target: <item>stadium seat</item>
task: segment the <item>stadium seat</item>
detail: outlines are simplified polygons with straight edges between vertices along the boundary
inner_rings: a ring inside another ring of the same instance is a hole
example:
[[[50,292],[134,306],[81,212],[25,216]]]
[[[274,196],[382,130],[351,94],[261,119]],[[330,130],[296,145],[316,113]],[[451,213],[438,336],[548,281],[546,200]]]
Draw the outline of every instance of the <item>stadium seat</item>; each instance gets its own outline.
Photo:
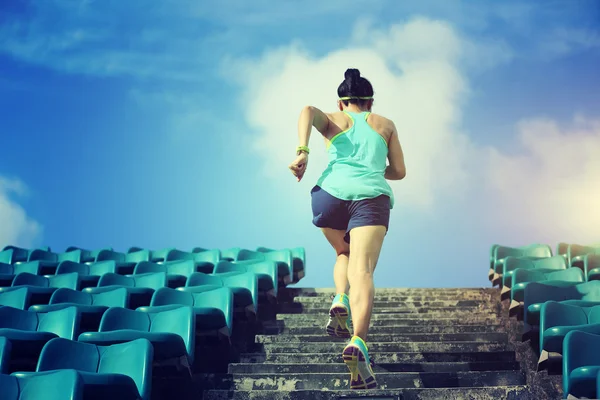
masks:
[[[537,300],[532,303],[525,303],[525,293],[527,292],[527,288],[531,285],[536,285],[543,282],[547,288],[566,288],[578,285],[582,282],[577,282],[557,280],[546,280],[539,282],[528,282],[525,287],[523,291],[519,293],[519,296],[522,296],[523,301],[512,300],[509,307],[509,317],[517,316],[517,318],[524,317],[525,313],[524,310],[527,310],[529,305],[537,303]],[[546,292],[546,288],[541,293],[537,293],[543,297]],[[564,271],[571,270],[568,269]]]
[[[237,261],[239,253],[242,249],[238,247],[231,247],[233,248],[229,248],[222,250],[221,251],[221,257],[220,261]]]
[[[491,267],[488,275],[489,281],[497,281],[501,276],[503,269],[503,267],[506,257],[510,256],[517,257],[528,257],[532,259],[546,258],[552,256],[551,248],[547,245],[543,244],[533,244],[516,248],[503,246],[498,246],[493,249],[494,254],[492,258],[494,263],[493,269]]]
[[[128,263],[134,263],[136,264],[140,262],[150,262],[151,260],[151,254],[149,250],[142,249],[138,249],[138,250],[133,252],[129,252],[125,254],[125,262]]]
[[[600,306],[585,307],[561,303],[552,301],[548,301],[542,305],[540,316],[540,325],[539,329],[540,345],[540,357],[538,363],[538,370],[544,367],[550,353],[563,354],[563,341],[567,333],[574,330],[583,331],[593,334],[600,334]]]
[[[598,388],[598,375],[600,372],[600,335],[575,330],[567,333],[564,339],[563,346],[563,356],[562,360],[563,370],[563,398],[566,399],[571,395],[577,398],[586,398],[593,399],[597,398]]]
[[[79,314],[77,308],[71,307],[61,310],[44,313],[20,310],[15,308],[4,306],[0,308],[0,335],[8,339],[12,344],[12,357],[26,360],[35,363],[43,346],[51,339],[57,337],[62,337],[68,339],[75,339],[79,324]]]
[[[101,251],[106,250],[112,251],[113,249],[109,247],[93,250],[89,250],[81,248],[75,246],[71,246],[66,249],[66,252],[79,251],[81,255],[79,262],[84,263],[91,263],[96,261],[97,256]]]
[[[167,275],[163,272],[158,273],[151,273],[136,275],[124,275],[109,273],[104,274],[100,279],[96,288],[87,288],[82,291],[92,293],[98,293],[105,292],[107,288],[120,287],[126,287],[130,296],[130,308],[136,308],[149,305],[155,290],[167,286]]]
[[[176,361],[177,365],[186,367],[191,375],[190,366],[194,363],[195,335],[194,312],[191,306],[181,306],[173,309],[157,312],[146,312],[115,307],[109,309],[105,312],[101,322],[99,332],[92,332],[82,333],[79,337],[79,341],[103,346],[127,342],[139,338],[145,338],[152,343],[154,350],[154,361],[161,364]]]
[[[30,250],[14,246],[5,246],[0,253],[0,262],[4,263],[13,264],[20,262],[27,262],[29,255],[29,251]]]
[[[79,374],[74,370],[58,370],[54,371],[26,374],[20,377],[18,373],[10,375],[0,375],[0,399],[5,400],[84,400],[83,393],[83,383]]]
[[[4,263],[0,263],[0,287],[10,287],[14,278],[14,267],[12,264]]]
[[[218,252],[209,251],[205,253],[198,253],[186,252],[171,248],[165,256],[164,264],[175,263],[183,261],[194,262],[194,272],[199,272],[212,273],[216,264],[215,259],[220,259],[220,253]]]
[[[24,272],[16,275],[12,283],[12,287],[28,287],[31,295],[31,304],[48,304],[50,298],[54,292],[59,288],[67,288],[75,290],[80,290],[80,281],[78,273],[73,273],[49,276],[41,276]],[[1,293],[8,288],[0,288],[0,293]]]
[[[276,262],[277,266],[277,276],[279,281],[285,285],[292,283],[293,279],[293,258],[290,250],[280,250],[268,252],[262,252],[246,250],[242,249],[238,254],[238,259],[234,262],[240,263],[266,260]]]
[[[567,252],[567,260],[569,266],[576,266],[582,268],[581,260],[581,256],[588,254],[592,254],[597,252],[596,251],[600,250],[600,246],[584,246],[576,244],[569,244]]]
[[[40,249],[34,249],[29,253],[28,262],[39,262],[41,269],[41,274],[46,275],[54,275],[59,261],[58,254]]]
[[[531,270],[523,269],[518,269],[513,272],[511,287],[501,292],[501,299],[504,300],[510,298],[512,303],[514,301],[520,302],[524,302],[524,289],[530,282],[553,281],[559,281],[564,283],[571,282],[576,282],[580,283],[584,281],[583,271],[577,268],[570,268],[563,270],[543,270],[535,269]]]
[[[71,369],[77,371],[82,379],[84,387],[84,399],[89,400],[134,400],[140,398],[144,400],[150,400],[152,376],[153,347],[147,339],[142,338],[133,340],[125,343],[106,346],[100,346],[88,343],[72,341],[60,338],[56,338],[49,341],[42,350],[37,367],[37,372]]]
[[[5,337],[0,336],[0,374],[8,374],[10,370],[10,358],[12,346],[11,342]]]
[[[106,273],[117,273],[117,266],[116,262],[111,260],[112,261],[103,261],[90,264],[80,263],[69,261],[63,261],[57,266],[56,275],[71,273],[78,273],[80,278],[81,288],[92,287],[97,286],[100,277]]]
[[[12,287],[10,288],[4,288],[0,293],[0,306],[7,306],[23,310],[27,310],[29,308],[31,300],[31,294],[28,287]]]
[[[264,293],[272,300],[277,297],[278,282],[277,275],[278,268],[276,263],[272,261],[262,261],[251,260],[247,261],[237,262],[220,261],[215,267],[214,275],[218,275],[225,274],[230,275],[251,272],[257,275],[258,279],[258,286],[259,292]]]
[[[164,262],[166,259],[167,254],[172,250],[174,249],[172,248],[166,248],[164,249],[151,251],[151,257],[150,261],[157,263]]]
[[[150,307],[141,307],[137,310],[147,312],[158,312],[177,308],[181,305],[193,307],[196,323],[196,335],[215,332],[230,339],[232,333],[233,315],[233,309],[234,305],[233,292],[230,288],[224,287],[213,288],[209,290],[203,291],[181,291],[170,288],[162,288],[156,291],[153,296]]]
[[[93,293],[82,292],[64,288],[59,289],[53,293],[48,305],[34,305],[29,308],[30,311],[41,312],[46,312],[60,310],[69,307],[77,307],[81,315],[80,322],[80,332],[98,331],[100,322],[103,315],[106,310],[111,307],[122,307],[127,308],[129,305],[129,294],[126,288],[122,287],[109,287],[104,291]]]
[[[547,301],[555,301],[567,304],[586,306],[591,306],[600,301],[600,282],[591,282],[579,283],[567,282],[566,284],[558,286],[546,281],[547,282],[532,282],[527,285],[524,292],[524,309],[525,313],[524,317],[523,340],[527,340],[531,332],[536,330],[535,328],[539,326],[540,312],[542,305]]]
[[[201,273],[195,273],[187,280],[185,288],[179,288],[178,290],[191,292],[204,290],[208,290],[225,286],[229,288],[233,291],[234,299],[234,309],[238,311],[243,311],[248,316],[255,318],[258,307],[258,283],[259,279],[257,274],[251,273],[242,273],[209,275]]]
[[[293,274],[293,283],[296,283],[300,280],[305,276],[305,266],[306,262],[305,249],[301,247],[298,247],[289,249],[292,254],[292,260],[293,264],[292,268]],[[264,247],[258,247],[255,251],[266,253],[277,251],[277,250]]]
[[[36,261],[37,262],[27,262],[15,264],[0,263],[0,287],[6,287],[11,286],[15,276],[20,273],[25,272],[30,273],[36,275],[41,275],[41,269],[40,262]]]
[[[600,280],[600,254],[594,254],[588,254],[582,257],[583,270],[585,274],[588,281]]]
[[[503,288],[510,288],[512,283],[512,276],[516,269],[522,269],[553,270],[563,270],[567,268],[567,264],[565,258],[561,256],[555,256],[539,259],[524,258],[509,256],[505,260],[501,277],[501,283],[500,281],[493,283],[494,285],[502,283],[502,290],[507,290]]]
[[[149,273],[165,273],[167,277],[167,283],[168,287],[173,288],[181,287],[185,286],[187,280],[195,271],[196,266],[194,260],[182,260],[178,261],[168,261],[161,264],[150,262],[139,262],[136,266],[133,273],[137,275]]]

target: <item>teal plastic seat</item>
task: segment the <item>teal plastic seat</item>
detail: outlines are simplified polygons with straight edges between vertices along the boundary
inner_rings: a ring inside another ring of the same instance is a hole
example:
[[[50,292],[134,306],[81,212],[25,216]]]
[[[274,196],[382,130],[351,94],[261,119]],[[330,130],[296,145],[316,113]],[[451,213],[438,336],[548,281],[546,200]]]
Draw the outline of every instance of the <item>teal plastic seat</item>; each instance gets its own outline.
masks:
[[[31,301],[31,294],[28,287],[12,287],[10,288],[5,288],[0,291],[0,306],[7,306],[23,310],[27,310],[29,308]]]
[[[207,249],[196,247],[192,251],[195,255],[194,260],[198,262],[205,262],[209,263],[213,265],[213,268],[221,259],[221,251],[218,249]]]
[[[292,262],[293,264],[292,269],[293,273],[292,282],[295,283],[299,282],[305,275],[305,266],[306,262],[305,249],[301,247],[298,247],[289,249],[292,254]],[[280,251],[279,250],[263,247],[258,247],[256,250],[257,252],[268,253],[276,251]]]
[[[501,298],[505,299],[510,295],[511,301],[520,302],[524,302],[524,290],[527,285],[532,282],[553,281],[567,283],[580,283],[584,282],[583,271],[577,268],[571,268],[564,270],[546,270],[536,269],[532,270],[522,269],[518,269],[513,272],[511,287],[507,292],[502,293]]]
[[[48,304],[49,301],[53,293],[59,288],[67,288],[75,290],[80,290],[80,279],[78,273],[72,273],[49,276],[34,275],[29,273],[24,272],[16,275],[12,283],[12,287],[28,287],[30,294],[30,302],[33,304]],[[0,288],[0,293],[7,289],[4,288]]]
[[[512,276],[516,269],[529,269],[552,270],[564,270],[568,267],[565,258],[561,256],[555,256],[539,259],[523,258],[510,256],[505,258],[501,280],[502,278],[502,284],[503,290],[505,287],[510,288],[512,281]]]
[[[158,363],[168,363],[176,359],[179,364],[189,369],[194,360],[195,338],[195,315],[191,306],[180,306],[169,310],[155,312],[151,311],[146,312],[115,307],[109,309],[105,312],[101,322],[99,332],[92,332],[82,333],[79,337],[79,341],[103,346],[123,343],[140,338],[145,338],[152,343],[154,350],[154,361]]]
[[[238,256],[240,252],[242,249],[238,247],[231,247],[233,248],[222,249],[221,252],[221,257],[220,261],[230,261],[230,262],[238,260]]]
[[[10,370],[10,358],[12,347],[11,343],[6,337],[0,336],[0,374],[8,374]]]
[[[0,308],[0,336],[7,338],[12,344],[12,357],[29,361],[31,364],[36,362],[43,347],[48,341],[56,337],[62,337],[68,339],[73,339],[76,335],[79,325],[79,315],[78,310],[74,307],[64,308],[66,309],[44,313],[39,313],[31,311],[26,311],[4,306]]]
[[[238,257],[236,263],[256,261],[257,262],[266,260],[275,262],[277,265],[277,278],[279,282],[285,285],[292,283],[293,279],[293,259],[291,251],[287,249],[285,250],[279,250],[268,252],[261,252],[242,249],[238,254]]]
[[[234,310],[241,311],[252,318],[255,318],[258,307],[258,298],[259,294],[258,283],[259,279],[257,275],[253,273],[242,273],[209,275],[202,273],[195,273],[187,280],[185,288],[179,288],[178,290],[191,292],[195,292],[205,290],[210,290],[213,288],[228,287],[233,291],[234,299]]]
[[[581,257],[582,259],[582,268],[585,274],[588,281],[600,280],[600,250],[597,255],[596,253],[586,255]]]
[[[100,293],[106,291],[106,288],[123,287],[127,288],[129,294],[130,308],[136,308],[149,305],[154,291],[167,286],[167,275],[163,272],[157,273],[150,273],[135,275],[124,275],[109,273],[104,274],[100,279],[96,288],[87,288],[82,291],[89,293]]]
[[[150,307],[142,307],[138,309],[139,311],[150,312],[157,312],[177,308],[181,305],[193,307],[196,323],[196,334],[201,334],[215,332],[227,338],[231,337],[232,332],[234,299],[233,292],[230,288],[224,287],[213,288],[209,290],[203,291],[181,291],[170,288],[162,288],[156,291],[153,296]]]
[[[129,263],[150,262],[151,260],[151,254],[149,250],[143,249],[136,249],[136,251],[128,251],[128,252],[125,256],[125,262]]]
[[[576,266],[582,268],[581,260],[581,256],[588,254],[592,254],[596,253],[596,251],[600,250],[600,246],[590,245],[592,246],[584,246],[576,244],[569,244],[567,251],[567,260],[569,266]]]
[[[10,287],[14,278],[14,269],[12,264],[2,263],[0,263],[0,287]]]
[[[156,263],[163,262],[166,260],[167,254],[174,248],[164,248],[166,249],[155,250],[151,251],[151,258],[152,259],[148,260]]]
[[[27,262],[29,255],[29,250],[24,248],[13,246],[5,246],[0,253],[0,262],[11,264],[14,264],[20,262]]]
[[[600,306],[583,307],[550,301],[545,303],[542,307],[540,315],[540,326],[539,330],[540,340],[540,354],[544,354],[539,358],[543,360],[548,353],[555,353],[562,354],[564,338],[568,332],[575,330],[587,332],[593,334],[600,334]]]
[[[569,395],[575,396],[577,398],[586,398],[593,399],[597,398],[598,388],[598,375],[600,372],[600,336],[595,334],[575,330],[566,334],[563,344],[563,356],[562,360],[563,368],[563,399],[567,399]]]
[[[236,262],[220,261],[215,267],[214,275],[220,275],[225,274],[232,275],[250,272],[256,274],[258,278],[258,288],[260,293],[265,293],[269,298],[274,299],[277,297],[278,283],[277,275],[278,269],[277,264],[272,261],[263,261],[249,260],[247,261]]]
[[[153,350],[152,344],[146,339],[142,338],[133,340],[129,342],[107,346],[100,346],[88,343],[72,341],[60,338],[56,338],[49,341],[42,350],[36,371],[40,372],[56,370],[76,370],[82,379],[84,388],[84,399],[89,400],[135,400],[139,398],[146,400],[150,400],[151,391]]]
[[[215,265],[215,259],[220,259],[220,253],[218,250],[214,252],[212,251],[201,252],[201,253],[186,252],[176,249],[170,249],[165,256],[164,263],[166,264],[184,261],[193,262],[194,264],[194,272],[199,272],[212,273]]]
[[[80,252],[80,258],[79,262],[84,263],[91,263],[96,261],[96,257],[101,251],[106,250],[112,251],[113,249],[109,247],[99,249],[91,250],[84,249],[76,246],[71,246],[66,249],[65,253],[66,252]]]
[[[183,287],[190,276],[195,272],[196,268],[195,262],[192,260],[182,260],[178,261],[168,261],[161,264],[150,262],[141,262],[137,264],[134,270],[134,275],[138,275],[148,273],[165,273],[167,277],[167,286],[171,288]]]
[[[101,249],[96,255],[94,262],[96,263],[104,261],[115,261],[117,269],[117,273],[124,275],[132,274],[137,261],[129,261],[128,258],[134,260],[136,259],[135,255],[133,256],[111,250],[105,249]]]
[[[528,257],[532,259],[537,259],[551,257],[552,255],[552,250],[547,244],[532,244],[520,247],[496,246],[493,250],[493,257],[492,257],[494,265],[490,270],[488,275],[490,281],[495,281],[499,283],[498,279],[500,278],[503,271],[503,267],[506,257],[510,256],[517,257]]]
[[[10,375],[0,375],[0,399],[5,400],[84,400],[83,393],[83,383],[79,374],[73,370],[58,370],[54,371],[26,374],[20,377],[18,373]]]
[[[41,249],[34,249],[29,253],[28,262],[32,262],[39,261],[41,268],[41,274],[46,275],[51,275],[55,274],[56,269],[59,262],[58,258],[58,254],[48,251]]]
[[[109,287],[107,290],[96,293],[91,293],[76,291],[64,288],[58,289],[52,296],[48,305],[34,305],[29,308],[30,311],[41,312],[47,312],[59,310],[69,307],[76,307],[79,311],[81,315],[80,322],[80,332],[98,331],[100,322],[103,315],[106,310],[111,307],[122,307],[127,308],[129,305],[129,294],[126,288],[120,287]]]
[[[14,264],[0,263],[0,287],[7,287],[11,286],[14,280],[15,276],[21,273],[25,272],[30,273],[36,275],[41,275],[41,266],[39,261],[35,262],[29,262]]]
[[[79,263],[71,261],[63,261],[57,266],[56,275],[71,273],[75,273],[79,274],[82,289],[83,288],[97,286],[99,280],[101,276],[107,273],[117,273],[117,266],[115,261],[110,260],[108,261],[102,261],[91,264]]]

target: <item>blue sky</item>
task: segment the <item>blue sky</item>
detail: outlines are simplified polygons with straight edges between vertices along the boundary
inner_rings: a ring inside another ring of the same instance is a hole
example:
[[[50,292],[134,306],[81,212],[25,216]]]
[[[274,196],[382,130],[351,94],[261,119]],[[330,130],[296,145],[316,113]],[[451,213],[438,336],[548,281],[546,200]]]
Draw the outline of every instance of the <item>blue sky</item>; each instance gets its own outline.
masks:
[[[535,242],[598,242],[600,167],[597,155],[600,150],[600,78],[595,70],[600,63],[600,4],[596,1],[549,1],[540,6],[534,1],[443,1],[402,2],[375,0],[367,8],[363,2],[343,1],[266,2],[180,0],[169,2],[123,1],[17,0],[0,4],[0,245],[49,245],[57,252],[72,244],[88,248],[111,246],[122,251],[133,245],[151,248],[234,247],[306,247],[308,275],[300,286],[330,287],[334,254],[311,221],[309,192],[324,167],[324,147],[315,130],[311,140],[311,158],[306,178],[298,184],[287,170],[297,142],[296,122],[302,105],[311,104],[334,112],[337,87],[347,67],[358,67],[375,86],[375,111],[392,118],[398,126],[407,161],[407,180],[392,183],[397,200],[375,278],[377,286],[487,286],[487,257],[491,243],[518,245]]]

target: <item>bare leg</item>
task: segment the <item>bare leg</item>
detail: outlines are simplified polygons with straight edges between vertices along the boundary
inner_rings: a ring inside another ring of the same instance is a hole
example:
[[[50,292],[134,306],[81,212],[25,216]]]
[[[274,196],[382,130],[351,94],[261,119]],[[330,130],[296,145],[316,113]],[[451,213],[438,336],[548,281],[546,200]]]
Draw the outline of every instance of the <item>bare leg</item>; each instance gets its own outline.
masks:
[[[351,240],[350,247],[350,254],[348,268],[348,278],[350,286],[350,305],[352,312],[354,335],[366,341],[370,321],[374,298],[374,291],[373,274],[379,257],[386,231],[385,226],[364,226],[355,228],[350,231]]]
[[[336,294],[340,294],[343,293],[348,294],[348,290],[349,286],[348,281],[348,270],[349,256],[348,258],[349,250],[349,245],[344,241],[345,231],[341,230],[336,230],[329,228],[321,228],[325,236],[334,249],[337,256],[333,274],[334,282],[336,290]]]

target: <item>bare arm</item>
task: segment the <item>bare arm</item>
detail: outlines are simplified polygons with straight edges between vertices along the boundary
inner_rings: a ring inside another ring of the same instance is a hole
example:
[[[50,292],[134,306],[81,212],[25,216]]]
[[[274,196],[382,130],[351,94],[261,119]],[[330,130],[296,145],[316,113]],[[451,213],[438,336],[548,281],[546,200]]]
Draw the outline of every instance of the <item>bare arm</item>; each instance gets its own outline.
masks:
[[[325,134],[329,126],[329,118],[327,115],[317,108],[312,106],[307,106],[302,109],[298,123],[298,128],[299,146],[308,146],[311,131],[313,126],[321,133]]]
[[[403,151],[399,141],[398,134],[395,125],[390,121],[392,128],[392,134],[388,146],[388,156],[389,164],[386,169],[385,174],[385,179],[392,180],[399,180],[403,179],[406,175],[406,167],[405,165]]]

